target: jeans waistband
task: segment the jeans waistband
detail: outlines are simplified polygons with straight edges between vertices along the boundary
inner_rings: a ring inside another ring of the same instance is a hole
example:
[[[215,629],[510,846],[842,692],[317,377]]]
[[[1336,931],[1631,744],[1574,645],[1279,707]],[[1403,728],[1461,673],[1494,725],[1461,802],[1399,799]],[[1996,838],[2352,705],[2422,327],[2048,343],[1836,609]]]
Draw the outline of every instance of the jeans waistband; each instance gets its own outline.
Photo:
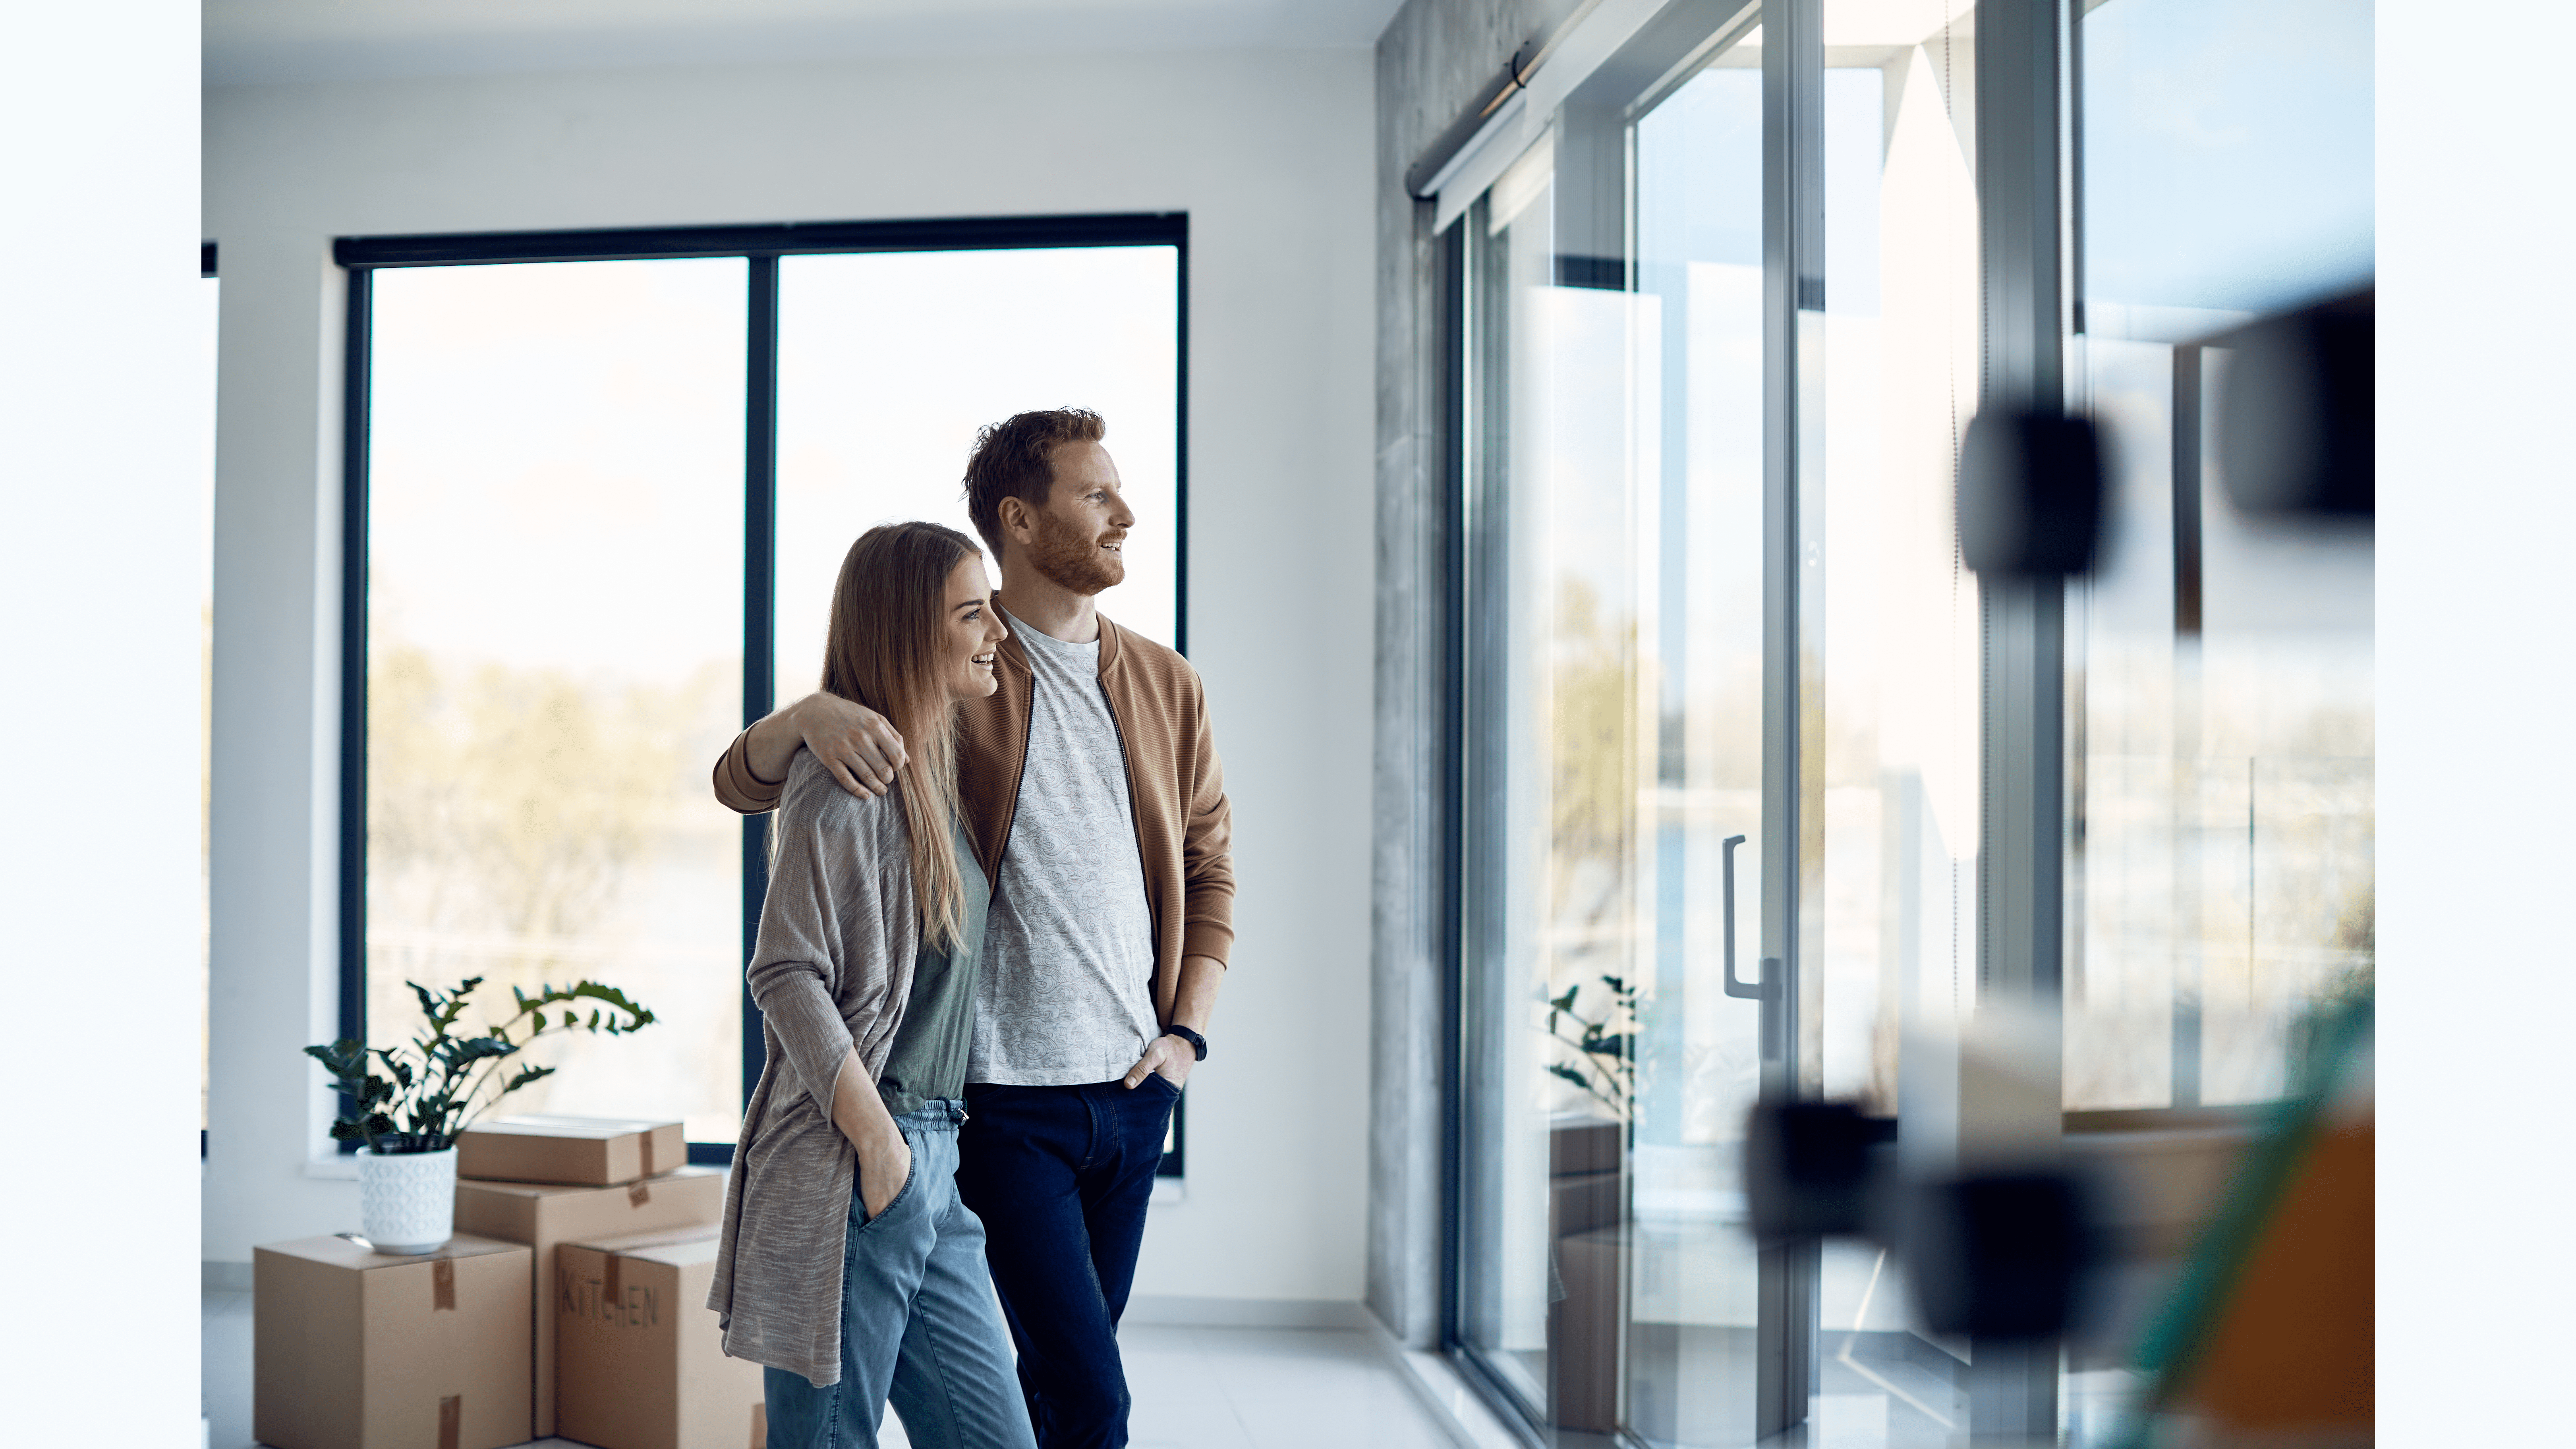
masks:
[[[966,1103],[961,1099],[928,1099],[917,1109],[900,1115],[895,1119],[898,1124],[931,1129],[956,1127],[968,1118]]]

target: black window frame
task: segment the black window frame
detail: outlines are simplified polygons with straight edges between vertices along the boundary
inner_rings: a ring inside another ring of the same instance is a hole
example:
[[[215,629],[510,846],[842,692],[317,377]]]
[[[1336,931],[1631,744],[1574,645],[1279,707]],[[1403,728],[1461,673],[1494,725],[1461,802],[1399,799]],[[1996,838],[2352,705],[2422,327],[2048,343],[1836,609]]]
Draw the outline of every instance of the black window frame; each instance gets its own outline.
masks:
[[[1174,648],[1188,654],[1189,225],[1186,211],[1005,217],[870,220],[661,228],[358,236],[334,239],[333,259],[346,273],[342,462],[341,686],[338,839],[338,1028],[342,1038],[366,1041],[366,820],[369,483],[373,275],[378,269],[547,262],[743,258],[748,264],[744,506],[744,726],[773,710],[779,259],[786,256],[856,253],[1171,246],[1176,251],[1175,600]],[[744,817],[742,844],[742,957],[748,966],[766,888],[766,815]],[[746,988],[742,1000],[742,1092],[747,1105],[765,1061],[762,1019]],[[1174,1111],[1171,1144],[1157,1175],[1183,1176],[1186,1099]],[[691,1142],[690,1163],[729,1165],[735,1144]]]
[[[201,280],[219,280],[218,264],[219,254],[218,242],[204,239],[201,243]],[[210,1156],[210,1121],[201,1124],[200,1143],[201,1162]],[[207,974],[205,990],[211,994],[211,940],[208,941],[208,959],[204,964]],[[210,1060],[201,1065],[201,1074],[210,1078]],[[205,546],[211,552],[212,542],[211,536],[205,540]]]

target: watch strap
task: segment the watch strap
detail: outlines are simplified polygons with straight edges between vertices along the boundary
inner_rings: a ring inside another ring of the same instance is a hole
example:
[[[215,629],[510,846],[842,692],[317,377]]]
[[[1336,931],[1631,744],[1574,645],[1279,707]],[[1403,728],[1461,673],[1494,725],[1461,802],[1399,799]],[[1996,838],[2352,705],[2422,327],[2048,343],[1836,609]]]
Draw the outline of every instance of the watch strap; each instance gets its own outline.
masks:
[[[1195,1060],[1204,1061],[1207,1055],[1207,1041],[1201,1034],[1185,1026],[1175,1024],[1165,1028],[1165,1034],[1179,1038],[1191,1045],[1195,1053]]]

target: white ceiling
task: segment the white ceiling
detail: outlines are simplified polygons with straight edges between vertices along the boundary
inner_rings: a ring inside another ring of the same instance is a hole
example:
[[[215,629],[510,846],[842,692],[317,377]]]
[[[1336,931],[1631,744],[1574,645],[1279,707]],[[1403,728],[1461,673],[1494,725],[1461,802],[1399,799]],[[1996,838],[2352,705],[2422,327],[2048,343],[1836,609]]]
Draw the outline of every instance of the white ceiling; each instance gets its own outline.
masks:
[[[1280,47],[1361,47],[1372,46],[1401,0],[950,0],[202,0],[205,79],[209,86],[642,65],[886,56]]]

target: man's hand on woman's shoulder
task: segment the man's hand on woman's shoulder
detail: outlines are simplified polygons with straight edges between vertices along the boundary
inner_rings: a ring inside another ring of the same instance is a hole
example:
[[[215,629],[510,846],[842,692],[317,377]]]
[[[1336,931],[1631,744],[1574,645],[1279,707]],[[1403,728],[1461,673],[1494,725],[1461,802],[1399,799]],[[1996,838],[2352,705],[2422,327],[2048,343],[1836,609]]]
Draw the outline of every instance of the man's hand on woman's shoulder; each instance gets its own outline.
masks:
[[[779,715],[794,731],[797,738],[846,791],[859,796],[882,796],[893,786],[897,771],[909,761],[901,735],[882,715],[859,703],[819,691],[795,703]]]

